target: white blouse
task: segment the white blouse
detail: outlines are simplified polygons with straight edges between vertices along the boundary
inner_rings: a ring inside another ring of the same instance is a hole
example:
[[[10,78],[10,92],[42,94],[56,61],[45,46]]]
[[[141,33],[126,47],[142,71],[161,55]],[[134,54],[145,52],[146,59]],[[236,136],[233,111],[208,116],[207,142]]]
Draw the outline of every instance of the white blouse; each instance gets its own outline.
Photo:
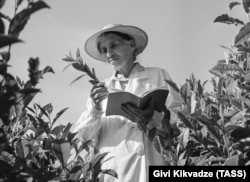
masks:
[[[105,175],[105,182],[144,182],[148,181],[148,165],[168,165],[168,163],[163,161],[161,155],[157,152],[152,144],[137,126],[137,124],[124,117],[116,115],[114,116],[105,116],[106,100],[102,102],[103,111],[96,110],[93,106],[89,97],[87,104],[87,110],[83,112],[76,124],[75,131],[79,132],[78,134],[84,141],[89,139],[93,140],[100,152],[108,152],[108,154],[105,158],[110,160],[105,161],[102,166],[102,169],[112,169],[116,171],[118,175],[118,179],[115,178],[109,175]],[[125,78],[121,75],[114,74],[112,77],[104,80],[105,84],[108,88],[113,88],[123,90],[134,94],[140,96],[149,90],[167,85],[170,92],[166,102],[167,107],[171,113],[171,118],[170,122],[173,123],[177,121],[176,111],[180,108],[182,103],[180,95],[176,92],[167,84],[165,80],[172,80],[168,74],[164,69],[149,67],[144,67],[137,63],[131,72],[129,77]],[[155,111],[153,117],[147,126],[150,128],[155,127],[161,130],[161,121],[164,115]]]

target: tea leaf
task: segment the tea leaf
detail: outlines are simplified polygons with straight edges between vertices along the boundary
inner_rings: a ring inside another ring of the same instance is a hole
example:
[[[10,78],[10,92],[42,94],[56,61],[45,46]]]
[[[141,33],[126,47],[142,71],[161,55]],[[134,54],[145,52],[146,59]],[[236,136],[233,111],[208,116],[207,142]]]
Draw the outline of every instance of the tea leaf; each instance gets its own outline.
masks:
[[[92,163],[88,162],[83,166],[82,173],[85,174],[89,171],[90,171],[91,167],[91,164]],[[79,157],[80,157],[80,156],[79,155]]]
[[[17,76],[16,75],[16,80],[18,85],[20,88],[24,86],[24,82]]]
[[[246,117],[246,110],[245,109],[243,110],[238,112],[230,118],[230,123],[233,124],[239,124],[239,121],[243,121]]]
[[[48,118],[49,118],[49,116],[45,109],[43,108],[38,104],[35,105],[41,110],[39,111],[41,111],[38,116],[40,118],[41,118],[43,114]]]
[[[81,167],[83,166],[79,166],[77,165],[75,166],[74,166],[70,172],[71,173],[75,173],[83,168]]]
[[[29,119],[34,127],[34,128],[38,128],[38,126],[39,122],[37,121],[35,117],[28,113],[27,114],[27,115]]]
[[[250,53],[250,48],[246,47],[240,47],[239,46],[238,51],[242,51],[245,52]]]
[[[236,6],[236,5],[240,5],[242,3],[236,2],[231,2],[229,5],[229,9],[232,10],[232,8]]]
[[[43,134],[45,132],[47,134],[49,134],[50,129],[49,124],[50,123],[46,122],[42,119],[38,117],[36,117],[36,119],[39,123],[39,127],[38,130],[37,135]]]
[[[70,172],[70,174],[68,180],[69,181],[81,181],[79,180],[82,174],[82,170],[79,168],[74,170],[78,170],[73,173],[74,172]]]
[[[240,25],[244,25],[244,22],[236,18],[233,18],[226,14],[223,14],[219,16],[214,20],[214,23],[218,23],[216,22],[220,23],[233,24],[237,26]]]
[[[77,132],[71,133],[73,132],[69,132],[67,138],[67,139],[71,144],[72,142],[72,141],[78,133]]]
[[[89,80],[89,82],[93,85],[97,84],[98,82],[99,84],[99,81],[93,80]]]
[[[223,118],[224,117],[229,119],[236,115],[239,111],[235,109],[231,110],[227,112],[224,112],[223,114]]]
[[[188,128],[193,129],[194,129],[192,125],[186,117],[180,112],[178,112],[178,115],[180,119]]]
[[[250,36],[250,22],[247,23],[247,24],[240,29],[238,34],[237,34],[235,38],[234,43],[236,47],[239,46],[244,46],[244,42],[248,41],[248,40]]]
[[[188,99],[190,99],[191,95],[191,87],[189,82],[186,82],[180,89],[180,93],[182,97],[186,104],[188,103]]]
[[[24,107],[27,107],[34,97],[35,97],[38,92],[34,92],[36,93],[31,93],[25,96],[23,102]]]
[[[53,126],[59,117],[68,109],[70,108],[68,107],[63,109],[57,113],[55,118],[53,119],[52,126]]]
[[[75,59],[75,63],[76,63],[82,66],[84,71],[84,68],[85,70],[82,57],[78,57]]]
[[[10,45],[14,43],[23,42],[23,41],[19,39],[14,36],[10,35],[0,35],[0,48]]]
[[[16,144],[16,150],[17,156],[23,159],[25,159],[29,153],[30,152],[28,147],[27,146],[29,143],[29,141],[24,139],[19,139]]]
[[[222,95],[224,95],[222,93],[223,89],[223,85],[224,79],[223,77],[219,78],[218,85],[217,89],[218,87],[218,93]]]
[[[186,148],[188,144],[189,140],[189,135],[190,131],[189,128],[185,128],[183,132],[183,137],[182,135],[183,141],[183,147]]]
[[[84,75],[81,75],[74,79],[70,84],[71,85],[83,77],[87,75],[86,74],[82,74]]]
[[[70,144],[71,143],[67,142],[56,141],[52,143],[52,150],[55,152],[56,156],[63,166],[66,166],[68,158],[69,158],[70,154]]]
[[[92,167],[92,168],[96,167],[94,166],[101,162],[101,160],[109,153],[106,152],[104,153],[96,154],[92,160],[91,159]]]
[[[60,125],[59,125],[55,127],[50,131],[50,135],[51,134],[55,135],[58,140],[60,135],[61,137],[63,130],[64,126]]]
[[[248,110],[250,110],[250,108],[249,101],[244,101],[244,107]]]
[[[95,69],[93,67],[92,69],[92,74],[93,74],[95,78],[93,79],[98,80],[95,73]]]
[[[29,68],[28,68],[30,80],[31,84],[34,86],[38,83],[40,78],[41,78],[42,74],[41,70],[40,72],[39,69],[39,65],[40,63],[39,58],[30,58],[28,62],[29,64]]]
[[[77,58],[80,57],[80,52],[79,48],[77,48],[76,55]]]
[[[33,110],[31,107],[26,107],[26,109],[27,109],[34,114],[35,114],[34,108]]]
[[[80,146],[78,150],[78,151],[82,151],[84,149],[87,151],[89,151],[89,145],[93,143],[92,142],[91,140],[87,140],[83,142]]]
[[[71,63],[67,65],[63,70],[64,71],[70,67],[73,63]]]
[[[17,0],[17,6],[19,6],[23,1],[24,0]]]
[[[195,114],[193,115],[195,119],[196,119],[204,125],[207,126],[216,126],[217,128],[221,128],[219,124],[218,126],[218,123],[213,118],[209,118],[205,115]]]
[[[236,139],[239,140],[246,138],[250,136],[250,128],[246,128],[238,127],[239,128],[235,128],[231,133],[231,137]]]
[[[41,9],[46,8],[50,8],[44,1],[40,0],[40,1],[30,3],[29,5],[30,7],[29,6],[30,14],[31,14]]]
[[[25,95],[29,95],[29,94],[41,92],[41,90],[36,88],[25,88],[20,90],[17,92],[24,94]]]
[[[88,65],[85,63],[85,65],[84,65],[87,71],[86,71],[91,78],[97,81],[98,81],[98,80],[95,74],[94,68],[92,69],[93,71],[92,73]]]
[[[239,157],[240,156],[236,155],[234,156],[233,156],[229,158],[227,158],[224,164],[226,166],[238,166]]]
[[[44,106],[43,107],[44,111],[45,111],[50,114],[52,113],[53,109],[53,107],[51,103],[48,104]]]
[[[231,124],[227,125],[224,127],[224,133],[226,134],[230,133],[235,129],[239,127],[236,125],[229,125]]]
[[[249,161],[245,163],[245,166],[250,166],[250,159]]]
[[[116,178],[118,178],[118,176],[116,172],[114,170],[110,169],[105,169],[107,170],[102,170],[101,173],[110,175]]]
[[[221,73],[224,73],[230,71],[236,71],[241,73],[243,72],[242,67],[241,69],[238,65],[232,64],[218,64],[211,69],[213,71],[217,71]]]
[[[43,70],[43,74],[48,73],[55,73],[52,67],[48,66],[46,66]]]
[[[182,152],[179,156],[179,160],[178,161],[177,166],[184,166],[186,162],[187,159],[185,158],[187,151],[186,150]]]
[[[240,99],[237,99],[234,98],[230,99],[230,100],[232,104],[237,110],[242,111],[243,109],[242,104]]]
[[[207,125],[209,126],[206,126],[211,135],[215,138],[216,141],[217,139],[217,143],[221,143],[219,141],[221,140],[221,136],[220,135],[216,129],[217,128]]]
[[[224,75],[218,71],[212,70],[210,68],[209,72],[214,75],[218,77],[222,77]]]
[[[30,17],[30,15],[39,10],[45,8],[50,8],[45,2],[41,1],[36,1],[38,2],[30,3],[29,7],[16,14],[13,19],[12,19],[10,23],[9,28],[8,34],[12,35],[16,37],[18,37],[20,33],[24,28],[28,21]]]
[[[222,156],[223,155],[222,152],[218,146],[208,146],[208,149],[211,151],[213,151],[211,152],[217,156]]]
[[[213,77],[211,81],[215,92],[217,92],[217,82],[215,78]]]
[[[63,134],[61,138],[63,140],[65,140],[69,133],[70,129],[71,128],[73,124],[72,123],[68,123],[63,131]]]
[[[207,80],[203,82],[202,86],[201,87],[203,92],[205,86],[209,80]]]
[[[29,12],[30,11],[26,9],[24,10],[23,10],[15,15],[13,19],[12,19],[10,23],[9,28],[8,34],[12,35],[16,37],[18,37],[20,33],[24,28],[28,21],[30,17]]]
[[[243,7],[246,13],[249,13],[250,11],[250,1],[248,0],[243,0],[242,3],[243,3]]]
[[[233,55],[237,54],[233,51],[233,49],[232,48],[222,45],[219,46],[227,50]],[[226,62],[225,61],[225,63],[226,63]]]
[[[76,62],[72,63],[72,65],[76,70],[80,71],[85,72],[85,68],[79,63]]]
[[[197,105],[196,95],[194,91],[191,91],[190,106],[190,112],[193,113],[195,112]]]
[[[67,56],[66,54],[66,58],[61,59],[67,62],[74,62],[75,61],[71,56]]]

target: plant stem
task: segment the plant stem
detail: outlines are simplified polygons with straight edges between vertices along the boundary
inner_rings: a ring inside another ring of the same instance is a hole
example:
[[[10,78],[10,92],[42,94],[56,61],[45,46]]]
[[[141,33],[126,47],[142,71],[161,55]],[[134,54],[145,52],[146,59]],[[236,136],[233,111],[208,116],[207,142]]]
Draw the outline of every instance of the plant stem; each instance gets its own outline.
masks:
[[[223,133],[223,140],[226,147],[227,153],[227,157],[229,154],[229,146],[228,142],[227,137],[224,131],[224,127],[222,131]],[[223,114],[223,107],[221,103],[219,106],[220,115],[222,123],[220,124],[223,126],[225,126]]]

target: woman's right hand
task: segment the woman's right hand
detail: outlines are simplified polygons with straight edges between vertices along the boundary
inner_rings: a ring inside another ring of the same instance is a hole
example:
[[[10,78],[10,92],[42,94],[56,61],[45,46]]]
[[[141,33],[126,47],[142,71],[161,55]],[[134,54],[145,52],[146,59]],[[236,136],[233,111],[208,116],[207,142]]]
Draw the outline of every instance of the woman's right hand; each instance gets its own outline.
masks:
[[[90,97],[94,106],[97,110],[102,110],[101,105],[101,101],[108,97],[108,91],[104,84],[105,83],[100,82],[100,83],[95,84],[92,88],[90,92]]]

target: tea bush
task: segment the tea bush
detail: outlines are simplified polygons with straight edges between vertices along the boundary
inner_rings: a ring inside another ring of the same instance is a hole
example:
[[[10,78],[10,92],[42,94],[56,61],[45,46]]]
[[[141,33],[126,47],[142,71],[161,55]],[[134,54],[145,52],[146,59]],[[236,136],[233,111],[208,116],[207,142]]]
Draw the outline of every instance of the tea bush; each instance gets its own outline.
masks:
[[[0,68],[0,172],[0,181],[36,181],[41,182],[46,181],[74,181],[91,182],[98,181],[102,174],[108,174],[117,177],[115,171],[111,170],[101,170],[102,159],[105,157],[106,153],[100,154],[97,149],[93,147],[91,141],[81,141],[75,137],[77,133],[70,132],[72,124],[54,126],[59,117],[69,108],[65,108],[58,112],[54,119],[50,116],[53,111],[53,107],[51,103],[44,106],[37,104],[30,105],[32,100],[40,90],[36,86],[46,73],[55,73],[49,65],[40,71],[39,65],[39,58],[30,58],[28,61],[29,69],[28,67],[29,80],[25,82],[18,77],[15,77],[8,72],[9,63],[11,56],[11,48],[12,44],[23,41],[18,38],[31,16],[39,10],[50,7],[44,1],[38,0],[17,0],[15,3],[15,12],[12,18],[0,12],[0,49],[8,47],[8,51],[1,51]],[[9,21],[8,34],[5,34],[5,27],[3,19]],[[0,0],[0,9],[4,6],[5,0]],[[83,151],[86,155],[80,155]]]
[[[224,60],[219,60],[217,64],[208,71],[213,75],[211,81],[213,88],[212,92],[205,92],[204,86],[207,82],[202,83],[192,74],[185,84],[178,88],[174,82],[166,81],[171,85],[180,93],[183,99],[183,108],[178,114],[181,122],[178,123],[181,133],[177,138],[177,141],[172,149],[172,165],[205,166],[211,166],[220,165],[225,166],[230,165],[250,165],[250,99],[249,95],[250,87],[250,61],[249,57],[250,49],[249,45],[250,29],[250,23],[245,23],[241,20],[232,17],[226,14],[222,14],[213,21],[216,23],[224,23],[238,26],[242,26],[235,38],[234,45],[230,47],[222,46],[227,52]],[[250,0],[243,0],[242,3],[236,2],[232,2],[228,5],[231,10],[238,5],[242,6],[248,17],[249,17]]]

